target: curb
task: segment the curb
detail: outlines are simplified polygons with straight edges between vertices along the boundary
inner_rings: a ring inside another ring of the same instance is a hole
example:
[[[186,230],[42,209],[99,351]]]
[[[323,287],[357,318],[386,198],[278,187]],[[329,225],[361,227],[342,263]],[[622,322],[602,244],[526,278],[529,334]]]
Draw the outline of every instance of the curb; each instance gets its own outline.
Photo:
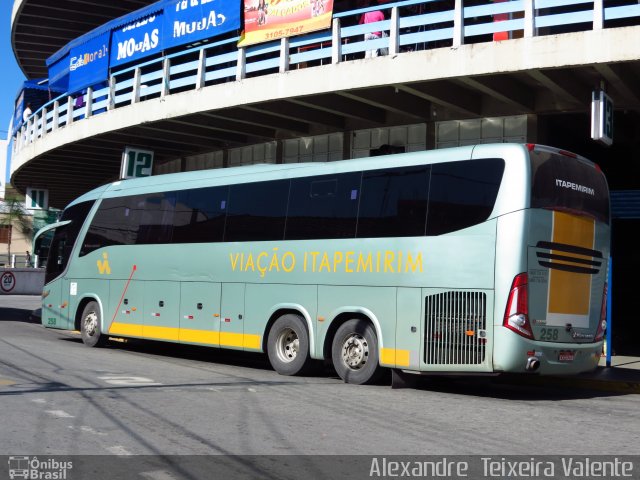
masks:
[[[640,372],[638,372],[637,378],[630,379],[616,378],[600,378],[589,376],[547,376],[511,377],[509,381],[514,383],[538,386],[555,386],[563,388],[574,388],[595,390],[629,394],[640,394]],[[612,375],[616,375],[615,369],[596,373],[593,375],[608,375],[610,371]],[[619,372],[624,375],[628,372]]]

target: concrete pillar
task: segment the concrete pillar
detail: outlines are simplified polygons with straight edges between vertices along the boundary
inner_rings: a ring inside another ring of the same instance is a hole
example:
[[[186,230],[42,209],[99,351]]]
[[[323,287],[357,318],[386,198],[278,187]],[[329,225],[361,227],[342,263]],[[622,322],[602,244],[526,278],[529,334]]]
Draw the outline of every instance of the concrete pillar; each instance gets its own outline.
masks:
[[[389,55],[393,56],[399,54],[399,10],[397,6],[392,8],[391,13],[389,41]]]
[[[72,96],[68,96],[67,99],[67,119],[66,124],[67,126],[72,124],[73,122],[73,106],[74,100]]]
[[[464,43],[464,21],[463,0],[455,0],[454,15],[453,45],[454,49],[460,46]]]
[[[85,97],[86,101],[85,112],[85,118],[90,118],[92,114],[93,94],[93,88],[89,87],[87,90],[86,96]]]
[[[524,0],[524,38],[532,38],[535,34],[535,0]]]
[[[280,52],[279,72],[282,73],[289,71],[290,59],[289,50],[289,46],[290,42],[288,37],[286,37],[281,39]]]
[[[205,86],[206,64],[206,51],[204,48],[200,50],[199,54],[198,67],[196,79],[196,84],[195,86],[197,90],[201,89]]]
[[[334,18],[332,28],[332,64],[340,63],[341,59],[342,46],[341,43],[341,33],[340,18]]]
[[[162,79],[161,98],[166,97],[170,92],[170,72],[171,62],[169,58],[165,58],[163,62],[163,74]]]
[[[241,80],[246,78],[246,47],[239,47],[238,50],[237,68],[236,73],[236,80]]]
[[[604,27],[604,0],[594,0],[593,5],[593,12],[594,16],[593,21],[593,30],[602,30]]]
[[[53,109],[52,128],[52,132],[57,130],[59,127],[59,111],[60,105],[58,100],[56,100],[53,105]]]

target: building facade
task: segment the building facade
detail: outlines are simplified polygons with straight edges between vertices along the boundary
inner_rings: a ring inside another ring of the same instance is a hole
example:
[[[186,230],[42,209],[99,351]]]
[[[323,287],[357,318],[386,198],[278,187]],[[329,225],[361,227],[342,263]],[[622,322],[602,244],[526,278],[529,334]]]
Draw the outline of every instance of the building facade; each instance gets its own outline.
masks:
[[[640,190],[640,52],[632,39],[640,38],[640,6],[636,0],[553,1],[544,0],[483,1],[479,0],[389,1],[373,7],[366,2],[319,2],[333,7],[325,27],[298,35],[281,34],[246,45],[251,28],[248,21],[257,11],[257,1],[225,2],[225,18],[238,18],[238,23],[220,33],[176,42],[181,19],[165,22],[186,2],[121,1],[116,7],[100,7],[90,16],[83,15],[82,2],[65,0],[54,10],[43,0],[14,0],[12,38],[17,61],[30,80],[44,76],[57,90],[66,74],[69,78],[63,92],[51,89],[50,100],[36,107],[25,123],[16,125],[11,162],[11,183],[22,192],[43,191],[48,195],[48,206],[63,208],[69,201],[92,188],[120,178],[123,155],[133,163],[132,168],[157,174],[260,163],[322,162],[402,151],[414,151],[490,142],[533,142],[564,148],[594,160],[606,174],[613,197],[614,318],[622,325],[618,351],[632,351],[638,346],[624,340],[640,332],[632,323],[633,308],[626,287],[636,264],[630,233],[637,225],[636,192]],[[95,78],[75,78],[81,68],[71,60],[89,44],[88,60],[103,53],[109,60]],[[593,132],[593,101],[605,92],[601,131]],[[360,23],[365,13],[380,9],[385,19],[375,24]],[[197,21],[184,29],[198,35]],[[156,40],[153,27],[162,24]],[[202,6],[205,20],[212,12]]]

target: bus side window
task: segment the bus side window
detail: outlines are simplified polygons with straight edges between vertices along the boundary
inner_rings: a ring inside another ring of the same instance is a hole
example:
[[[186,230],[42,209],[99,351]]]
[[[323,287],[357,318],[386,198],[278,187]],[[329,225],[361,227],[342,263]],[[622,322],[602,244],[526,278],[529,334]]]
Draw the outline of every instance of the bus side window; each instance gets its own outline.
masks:
[[[427,226],[427,236],[433,236],[449,233],[476,225],[487,220],[494,207],[504,170],[504,159],[480,159],[467,161],[442,163],[433,165],[430,187]]]
[[[418,166],[416,167],[404,167],[370,171],[365,171],[363,175],[357,234],[358,238],[375,237],[391,237],[424,236],[427,212],[430,166]]]
[[[173,228],[172,243],[188,243],[221,242],[223,238],[229,191],[229,186],[219,186],[180,191],[177,197],[175,213],[173,219]]]
[[[138,220],[138,229],[137,233],[136,244],[161,244],[170,243],[173,229],[173,220],[176,202],[176,192],[163,192],[139,196],[137,200],[137,208],[139,209]]]
[[[290,180],[271,181],[231,185],[230,192],[224,238],[225,242],[238,241],[257,241],[282,240],[284,236],[285,221]]]
[[[358,204],[360,195],[361,177],[361,172],[330,175],[292,179],[291,184],[291,190],[287,215],[286,240],[322,239],[339,238],[354,238],[356,231]]]

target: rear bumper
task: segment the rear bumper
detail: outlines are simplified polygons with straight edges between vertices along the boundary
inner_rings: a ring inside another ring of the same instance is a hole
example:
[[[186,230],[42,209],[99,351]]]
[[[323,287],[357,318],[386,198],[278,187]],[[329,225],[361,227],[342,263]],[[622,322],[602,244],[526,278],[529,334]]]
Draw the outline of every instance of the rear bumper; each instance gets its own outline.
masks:
[[[519,373],[532,373],[547,375],[575,374],[593,370],[598,366],[603,346],[603,342],[579,344],[541,342],[524,338],[502,326],[494,326],[494,342],[493,363],[494,371],[498,372]],[[528,359],[533,356],[539,361],[539,367],[533,372],[526,370]],[[560,352],[569,352],[574,352],[574,359],[570,361],[560,361]]]

